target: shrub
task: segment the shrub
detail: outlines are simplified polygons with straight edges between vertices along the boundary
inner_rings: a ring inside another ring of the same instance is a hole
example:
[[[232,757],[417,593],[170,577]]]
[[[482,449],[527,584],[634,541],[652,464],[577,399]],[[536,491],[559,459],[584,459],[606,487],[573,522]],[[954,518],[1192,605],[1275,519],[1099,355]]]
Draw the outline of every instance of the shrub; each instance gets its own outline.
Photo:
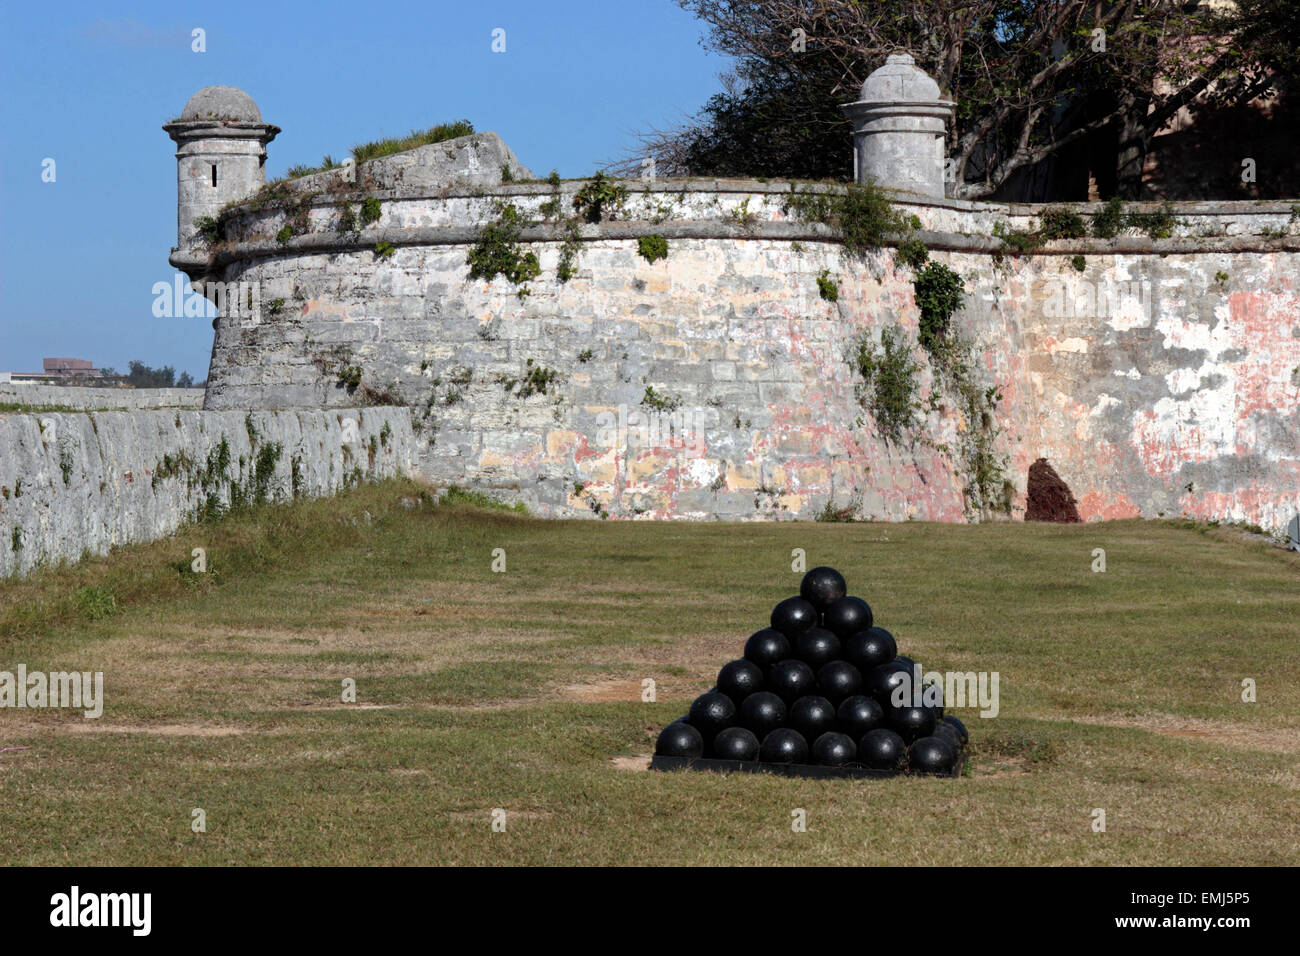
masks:
[[[912,427],[919,404],[918,399],[919,389],[916,374],[920,367],[911,357],[911,350],[901,331],[895,328],[886,328],[881,331],[880,351],[866,336],[857,343],[852,362],[861,380],[857,388],[858,401],[872,413],[880,433],[889,440],[898,441],[904,431]]]
[[[895,259],[898,264],[908,266],[914,269],[920,269],[928,260],[928,247],[918,239],[908,239],[899,244],[895,251]]]
[[[821,222],[837,232],[847,251],[856,255],[881,245],[889,234],[903,232],[916,227],[895,210],[887,195],[873,185],[849,185],[843,192],[792,192],[784,204],[785,212],[797,215],[803,220]]]
[[[515,206],[508,204],[503,204],[495,220],[484,227],[468,255],[467,262],[470,267],[470,277],[490,281],[497,275],[503,275],[512,283],[518,286],[539,275],[540,267],[535,253],[521,251],[518,241],[524,222]]]
[[[379,220],[382,212],[382,203],[378,198],[371,196],[365,199],[361,205],[360,220],[363,226],[368,225]]]
[[[919,331],[919,340],[927,352],[934,353],[948,333],[953,313],[964,305],[964,285],[960,275],[941,263],[931,262],[916,277],[913,284],[917,304],[920,312]]]
[[[668,254],[668,247],[667,240],[661,235],[655,234],[638,238],[638,252],[643,258],[652,263],[659,259],[666,259]]]
[[[1088,227],[1081,215],[1071,210],[1057,208],[1045,210],[1041,215],[1038,234],[1041,239],[1046,240],[1084,238],[1088,233]]]
[[[1118,197],[1112,197],[1105,205],[1101,211],[1093,215],[1092,222],[1092,233],[1094,237],[1108,239],[1116,237],[1125,226],[1124,202]]]
[[[572,200],[573,208],[584,216],[588,223],[600,223],[613,210],[620,209],[626,198],[626,188],[607,177],[603,171],[598,171],[591,180],[577,191]]]
[[[838,287],[836,282],[830,278],[828,270],[823,270],[816,279],[819,290],[820,297],[824,300],[835,303],[838,299]]]

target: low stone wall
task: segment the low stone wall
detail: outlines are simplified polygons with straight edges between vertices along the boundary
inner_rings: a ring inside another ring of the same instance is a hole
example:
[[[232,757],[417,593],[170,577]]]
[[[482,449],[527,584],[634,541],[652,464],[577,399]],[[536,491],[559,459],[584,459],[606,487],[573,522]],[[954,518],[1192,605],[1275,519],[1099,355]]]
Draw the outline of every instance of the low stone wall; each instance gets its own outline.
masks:
[[[39,566],[106,553],[113,546],[155,540],[204,514],[218,513],[235,503],[262,500],[283,501],[331,494],[362,481],[396,476],[411,471],[414,444],[409,410],[402,407],[284,412],[143,411],[86,413],[0,414],[0,577],[22,575]]]
[[[0,383],[0,404],[15,403],[38,406],[56,406],[86,410],[125,410],[159,408],[202,408],[204,388],[155,388],[139,389],[11,383]]]

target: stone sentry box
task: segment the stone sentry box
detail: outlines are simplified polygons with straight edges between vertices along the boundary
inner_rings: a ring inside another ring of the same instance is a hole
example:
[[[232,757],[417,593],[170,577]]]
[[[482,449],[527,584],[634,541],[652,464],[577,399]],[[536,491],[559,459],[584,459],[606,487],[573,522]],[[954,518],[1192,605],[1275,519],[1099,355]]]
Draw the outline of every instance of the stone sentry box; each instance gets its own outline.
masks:
[[[955,103],[942,99],[937,83],[914,64],[913,57],[907,54],[896,54],[888,57],[885,65],[870,74],[861,87],[859,100],[841,107],[852,121],[855,179],[862,184],[870,182],[919,195],[942,197],[944,193],[944,148],[946,124],[953,116]]]

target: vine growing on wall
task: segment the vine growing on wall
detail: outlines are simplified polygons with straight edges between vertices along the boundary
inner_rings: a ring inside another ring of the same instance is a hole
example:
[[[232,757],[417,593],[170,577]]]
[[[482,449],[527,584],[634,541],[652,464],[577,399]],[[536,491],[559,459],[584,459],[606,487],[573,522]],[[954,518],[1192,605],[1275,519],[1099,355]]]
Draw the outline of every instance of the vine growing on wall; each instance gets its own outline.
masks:
[[[912,346],[898,327],[882,329],[879,346],[866,337],[856,341],[849,358],[859,378],[857,400],[871,413],[879,431],[890,441],[900,441],[917,427],[919,411],[938,411],[943,393],[951,395],[966,424],[958,433],[957,448],[937,444],[922,434],[914,439],[952,457],[967,483],[964,492],[967,514],[985,517],[1011,511],[1014,488],[1007,475],[1008,459],[996,450],[1002,430],[996,414],[1003,396],[996,385],[984,385],[974,369],[972,344],[961,337],[952,324],[953,315],[965,304],[965,285],[960,275],[944,264],[930,261],[928,248],[914,237],[901,242],[894,255],[898,265],[913,269],[913,290],[919,314],[918,341],[934,373],[928,404],[923,407],[918,398],[920,387],[915,375],[922,367],[912,359]],[[1064,228],[1073,229],[1075,224],[1065,223]]]

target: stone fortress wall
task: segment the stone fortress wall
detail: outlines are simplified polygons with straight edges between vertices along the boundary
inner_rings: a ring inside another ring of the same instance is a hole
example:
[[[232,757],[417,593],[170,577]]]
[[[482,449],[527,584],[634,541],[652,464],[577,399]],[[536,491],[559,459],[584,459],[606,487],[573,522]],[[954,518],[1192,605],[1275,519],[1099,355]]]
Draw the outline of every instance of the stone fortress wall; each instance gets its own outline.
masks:
[[[172,261],[192,275],[258,283],[263,303],[284,300],[276,315],[219,321],[206,399],[208,408],[314,408],[356,401],[337,369],[359,370],[363,390],[411,405],[416,426],[419,472],[438,482],[466,484],[524,501],[540,514],[737,520],[813,516],[828,503],[879,519],[961,520],[973,516],[961,463],[951,451],[972,423],[942,395],[919,432],[928,440],[886,441],[858,398],[858,378],[849,360],[857,342],[898,325],[915,343],[919,316],[909,270],[896,265],[891,248],[850,257],[822,224],[801,221],[783,208],[792,189],[835,189],[772,182],[656,181],[634,184],[616,220],[581,227],[574,276],[563,284],[555,278],[566,232],[542,210],[558,191],[563,209],[581,183],[372,189],[382,215],[355,235],[336,231],[342,199],[324,190],[310,199],[309,230],[280,242],[285,212],[271,208],[242,217],[238,240],[215,253],[181,250]],[[1000,256],[992,228],[1033,229],[1042,208],[909,196],[898,207],[921,220],[920,240],[966,280],[966,304],[954,321],[975,346],[978,370],[1002,393],[996,412],[1016,506],[1023,506],[1028,465],[1046,456],[1074,490],[1084,519],[1185,514],[1281,527],[1300,505],[1300,240],[1289,204],[1181,204],[1173,237],[1060,240],[1025,256]],[[541,271],[522,298],[511,281],[467,278],[469,249],[505,202],[531,222],[519,239],[537,255]],[[637,253],[639,236],[664,236],[668,258],[651,263]],[[534,368],[554,373],[545,392],[519,387]],[[817,280],[823,274],[838,283],[838,301],[822,299]],[[923,351],[915,348],[925,399],[932,382]]]

